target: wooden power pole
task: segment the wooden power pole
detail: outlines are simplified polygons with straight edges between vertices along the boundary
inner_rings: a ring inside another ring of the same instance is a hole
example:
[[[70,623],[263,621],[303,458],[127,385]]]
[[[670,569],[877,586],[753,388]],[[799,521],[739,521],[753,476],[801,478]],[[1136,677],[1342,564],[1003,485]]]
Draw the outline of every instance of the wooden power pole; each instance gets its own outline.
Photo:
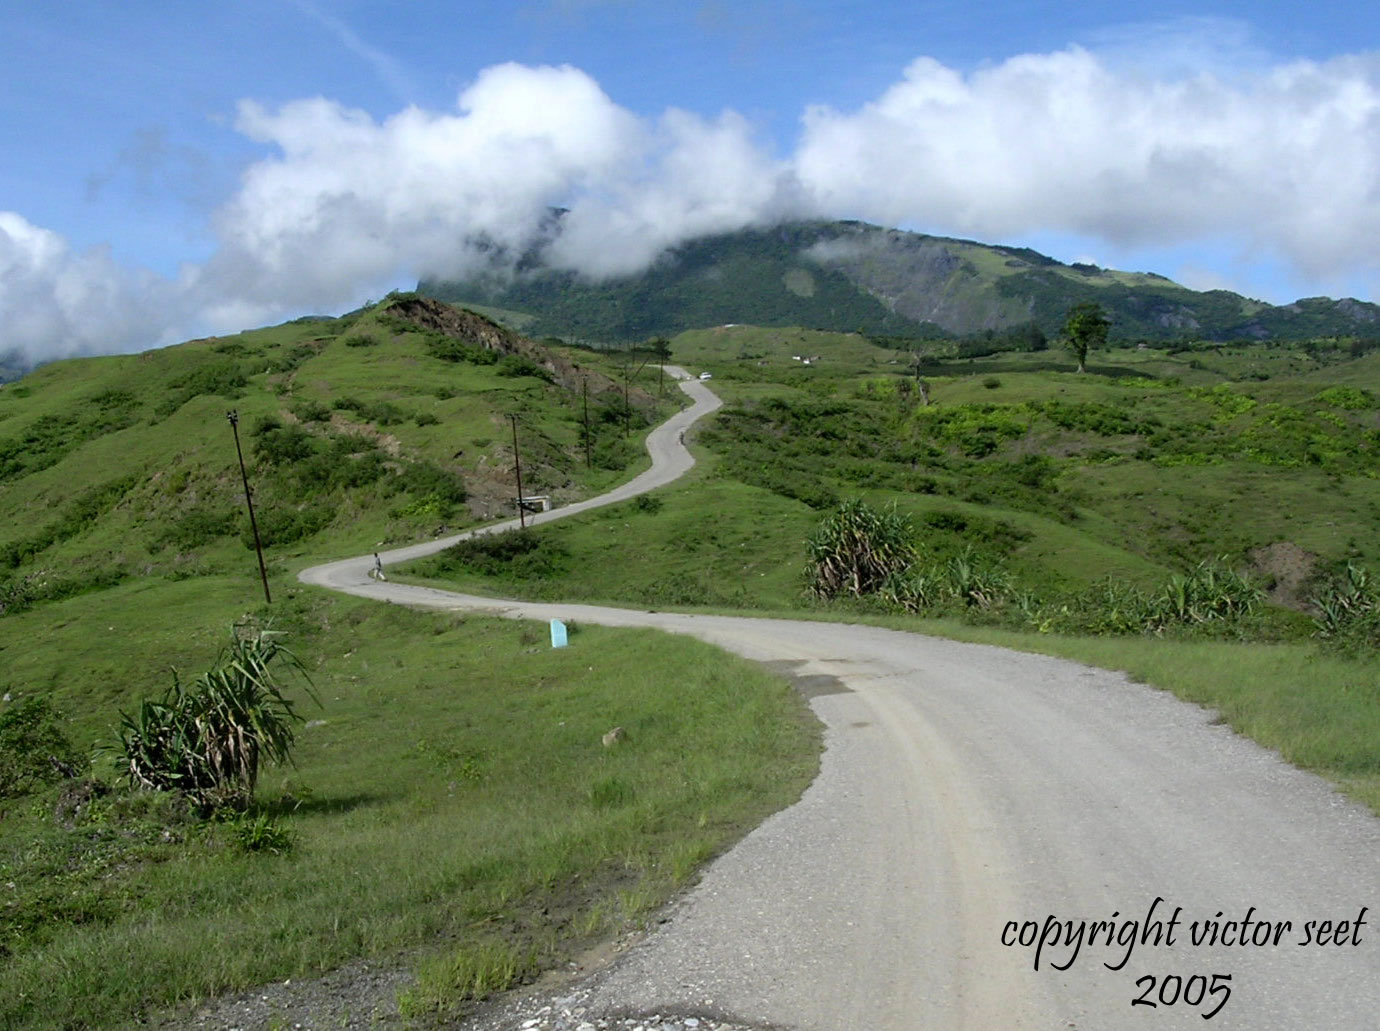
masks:
[[[520,460],[518,448],[517,416],[514,414],[509,416],[512,426],[513,435],[515,470],[517,490],[517,504],[521,529],[525,529],[525,509],[520,467]]]
[[[238,415],[236,410],[230,410],[227,414],[228,421],[232,427],[250,522],[256,549],[266,603],[271,605],[271,598],[264,560],[252,502],[252,497],[244,462],[238,432]]]

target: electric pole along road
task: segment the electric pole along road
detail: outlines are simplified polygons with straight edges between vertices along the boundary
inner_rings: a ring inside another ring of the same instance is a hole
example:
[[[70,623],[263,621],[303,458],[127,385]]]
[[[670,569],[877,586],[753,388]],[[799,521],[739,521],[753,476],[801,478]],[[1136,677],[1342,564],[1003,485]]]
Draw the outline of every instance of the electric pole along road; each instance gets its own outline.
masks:
[[[820,774],[798,804],[773,816],[709,868],[700,884],[668,911],[668,920],[590,982],[585,1021],[607,1014],[666,1013],[715,1015],[746,1025],[826,1031],[1178,1028],[1199,1027],[1277,1031],[1380,1028],[1380,820],[1216,721],[1211,713],[1119,675],[1061,660],[850,624],[646,612],[584,605],[509,602],[373,580],[371,554],[305,570],[302,581],[365,597],[420,607],[498,611],[510,617],[655,628],[690,635],[799,677],[826,732]],[[537,525],[668,484],[694,464],[680,440],[685,429],[721,403],[704,384],[671,370],[694,403],[649,434],[652,469],[609,494],[530,518]],[[386,565],[423,557],[461,539],[452,537],[384,553]]]

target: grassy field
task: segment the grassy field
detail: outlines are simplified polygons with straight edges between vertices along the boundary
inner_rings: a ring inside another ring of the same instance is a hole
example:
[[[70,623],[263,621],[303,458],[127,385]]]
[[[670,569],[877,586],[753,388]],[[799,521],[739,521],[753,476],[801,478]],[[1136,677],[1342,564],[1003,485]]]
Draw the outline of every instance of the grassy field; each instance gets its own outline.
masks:
[[[543,626],[418,612],[304,591],[275,603],[272,613],[309,669],[322,707],[308,703],[303,685],[290,685],[307,719],[293,766],[268,770],[250,813],[223,822],[194,820],[168,796],[109,794],[72,813],[61,808],[61,788],[0,803],[0,882],[8,885],[0,922],[0,1027],[100,1027],[214,993],[314,974],[360,956],[415,966],[420,975],[406,1002],[411,1013],[453,1014],[465,1004],[464,971],[485,970],[483,986],[504,988],[500,971],[519,981],[642,916],[687,882],[699,866],[770,812],[794,800],[814,773],[817,733],[807,709],[782,681],[697,642],[653,633],[578,627],[567,649],[550,649]],[[73,718],[68,731],[80,746],[110,743],[118,710],[163,687],[170,662],[189,674],[211,664],[246,593],[241,585],[205,579],[174,584],[127,585],[7,618],[1,624],[7,681],[46,693]],[[601,736],[619,725],[627,739],[605,748]]]

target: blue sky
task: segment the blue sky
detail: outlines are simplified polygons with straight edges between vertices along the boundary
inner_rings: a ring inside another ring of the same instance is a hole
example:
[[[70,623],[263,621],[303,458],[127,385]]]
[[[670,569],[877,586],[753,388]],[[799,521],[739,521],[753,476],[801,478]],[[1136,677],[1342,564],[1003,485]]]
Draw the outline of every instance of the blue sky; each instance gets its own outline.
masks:
[[[630,270],[692,235],[797,216],[859,218],[942,234],[1033,246],[1058,258],[1162,273],[1199,288],[1222,286],[1278,303],[1321,293],[1380,298],[1380,13],[1358,3],[1187,3],[1123,4],[909,2],[554,0],[454,3],[358,0],[249,0],[217,5],[157,0],[41,4],[0,1],[0,139],[0,348],[38,356],[137,349],[313,312],[337,312],[422,276],[472,269],[476,233],[516,249],[529,243],[549,205],[570,206],[569,228],[547,257],[596,277]]]

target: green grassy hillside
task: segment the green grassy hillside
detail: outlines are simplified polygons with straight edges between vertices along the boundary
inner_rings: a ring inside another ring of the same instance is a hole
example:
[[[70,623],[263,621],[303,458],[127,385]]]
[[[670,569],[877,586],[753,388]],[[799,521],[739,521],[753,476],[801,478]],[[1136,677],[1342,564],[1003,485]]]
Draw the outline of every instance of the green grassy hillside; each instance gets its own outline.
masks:
[[[941,559],[969,547],[1003,566],[1018,583],[1049,596],[1086,588],[1106,578],[1147,586],[1223,555],[1297,606],[1311,581],[1352,560],[1380,569],[1380,356],[1311,348],[1198,351],[1118,350],[1095,355],[1085,376],[1060,351],[912,364],[912,356],[880,348],[857,335],[739,327],[689,332],[673,340],[675,360],[714,372],[714,388],[730,403],[698,437],[706,463],[697,483],[671,487],[659,507],[633,505],[541,534],[554,562],[539,581],[521,584],[528,593],[576,594],[632,600],[789,608],[808,604],[800,589],[801,540],[842,497],[861,496],[879,505],[894,504],[915,522],[921,547]],[[579,580],[586,568],[607,569],[610,547],[640,556],[643,542],[657,558],[643,575],[639,563],[618,563],[624,578]],[[767,575],[742,577],[741,556]],[[621,524],[616,536],[593,527],[602,520]]]
[[[425,303],[403,296],[341,319],[316,319],[134,355],[53,363],[0,390],[0,605],[15,607],[132,578],[171,578],[256,570],[228,410],[238,412],[240,441],[253,480],[258,524],[276,579],[288,578],[300,556],[365,550],[446,531],[514,511],[513,416],[517,418],[525,491],[566,503],[626,477],[646,460],[634,433],[658,417],[657,378],[644,367],[631,386],[631,409],[623,409],[624,356],[543,349],[476,316],[447,327]],[[588,461],[583,444],[586,400],[590,427]]]
[[[726,407],[692,439],[700,461],[688,480],[588,518],[547,527],[523,542],[490,541],[449,551],[412,567],[419,579],[511,596],[581,598],[650,606],[781,613],[803,618],[859,620],[1061,655],[1123,671],[1217,710],[1231,726],[1341,785],[1380,812],[1380,727],[1374,707],[1380,602],[1372,572],[1380,566],[1380,355],[1325,342],[1272,346],[1119,349],[1092,355],[1086,375],[1061,351],[928,360],[878,346],[862,335],[756,327],[721,327],[682,334],[672,342],[675,360],[710,373]],[[851,498],[908,519],[914,563],[895,585],[857,598],[821,599],[808,593],[808,540]],[[1217,618],[1217,603],[1240,606]],[[1262,590],[1265,604],[1240,602]],[[1333,606],[1332,623],[1316,597]]]
[[[568,652],[552,654],[535,628],[340,600],[294,582],[302,565],[475,525],[512,511],[512,423],[517,415],[526,489],[565,503],[626,479],[645,462],[639,436],[680,399],[638,353],[542,347],[483,318],[406,294],[339,319],[312,319],[139,355],[53,363],[0,390],[0,693],[0,759],[6,759],[4,717],[38,696],[59,709],[58,728],[111,786],[109,794],[62,781],[0,798],[0,883],[15,885],[0,911],[0,1024],[97,1028],[144,1017],[204,995],[320,972],[360,956],[418,971],[410,1012],[453,1017],[471,986],[517,982],[658,903],[753,821],[797,796],[813,772],[817,732],[782,682],[695,643],[578,627]],[[952,341],[896,350],[880,337],[785,327],[722,326],[678,334],[672,359],[711,374],[726,408],[689,435],[701,461],[686,479],[654,494],[518,537],[487,539],[416,566],[417,575],[509,595],[870,620],[1058,652],[1125,669],[1218,708],[1232,724],[1380,806],[1373,651],[1351,656],[1315,641],[1309,599],[1349,562],[1380,570],[1380,353],[1338,341],[1095,352],[1084,375],[1057,349],[963,357]],[[118,791],[109,749],[122,711],[213,664],[230,626],[273,622],[307,663],[322,708],[306,703],[296,767],[272,768],[250,810],[202,821],[171,798]],[[919,571],[892,595],[828,601],[806,593],[806,541],[845,498],[909,517]],[[1133,592],[1157,593],[1213,559],[1269,588],[1272,602],[1244,619],[1201,625],[1135,624]],[[275,602],[262,604],[228,411],[237,411]],[[923,576],[963,572],[991,604],[924,602]],[[600,736],[616,724],[628,730],[628,749],[606,750]],[[390,847],[422,826],[426,848]]]

